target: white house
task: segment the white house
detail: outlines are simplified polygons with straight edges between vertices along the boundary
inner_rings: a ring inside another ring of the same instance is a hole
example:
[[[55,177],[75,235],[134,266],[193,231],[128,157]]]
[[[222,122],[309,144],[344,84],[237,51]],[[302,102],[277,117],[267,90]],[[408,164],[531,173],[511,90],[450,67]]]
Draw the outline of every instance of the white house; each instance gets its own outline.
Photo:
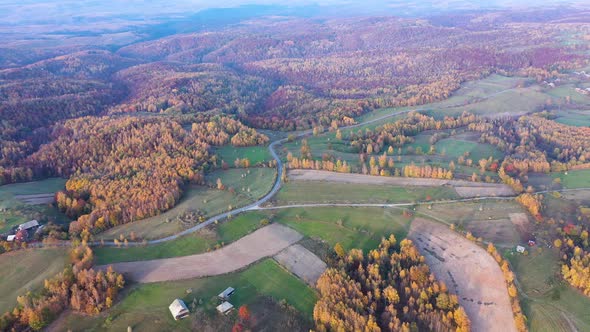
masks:
[[[187,317],[190,313],[187,306],[186,305],[183,300],[177,299],[176,299],[170,304],[169,309],[170,311],[175,320],[176,320]]]
[[[222,314],[226,314],[230,312],[234,307],[232,304],[226,301],[216,307],[217,311]]]
[[[519,253],[524,253],[526,249],[525,248],[525,247],[518,245],[516,247],[516,251]]]
[[[39,222],[36,220],[32,220],[18,226],[18,230],[26,230],[39,226]]]
[[[8,235],[6,241],[11,242],[13,242],[15,239],[16,235]]]

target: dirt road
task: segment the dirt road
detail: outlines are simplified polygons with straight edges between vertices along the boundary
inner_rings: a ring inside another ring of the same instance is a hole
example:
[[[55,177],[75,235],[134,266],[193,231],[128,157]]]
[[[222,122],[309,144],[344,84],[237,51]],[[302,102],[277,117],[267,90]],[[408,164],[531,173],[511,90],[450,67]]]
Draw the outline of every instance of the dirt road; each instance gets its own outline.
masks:
[[[471,321],[472,331],[501,331],[509,332],[516,331],[510,301],[502,271],[494,259],[482,248],[441,224],[417,217],[413,222],[408,237],[413,240],[437,279],[445,282],[450,292],[457,295],[460,303],[465,309]]]
[[[299,241],[303,236],[294,230],[279,224],[271,224],[252,233],[218,250],[203,254],[156,260],[116,263],[112,265],[115,270],[124,274],[129,278],[137,282],[144,283],[194,278],[224,274],[241,269],[263,258],[275,255],[284,249]],[[102,270],[107,266],[100,266]]]
[[[511,188],[503,184],[476,182],[461,180],[428,179],[424,178],[390,177],[375,176],[359,174],[328,172],[330,171],[306,170],[289,170],[288,175],[290,180],[297,181],[321,181],[360,184],[407,186],[432,187],[435,186],[449,186],[454,187],[459,196],[464,197],[491,196],[512,196],[514,193]]]

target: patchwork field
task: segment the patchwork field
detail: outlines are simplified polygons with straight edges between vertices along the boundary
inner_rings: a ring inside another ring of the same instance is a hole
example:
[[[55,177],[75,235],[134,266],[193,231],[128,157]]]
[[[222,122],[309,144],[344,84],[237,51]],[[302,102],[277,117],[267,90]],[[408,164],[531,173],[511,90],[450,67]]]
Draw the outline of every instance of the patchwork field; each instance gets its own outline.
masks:
[[[203,186],[189,186],[180,201],[174,208],[159,215],[119,226],[100,234],[97,239],[110,239],[119,238],[121,234],[128,239],[133,231],[137,238],[146,239],[160,238],[177,233],[190,226],[182,222],[182,215],[187,212],[200,210],[204,212],[206,216],[212,216],[250,203],[265,195],[271,189],[276,177],[276,170],[269,168],[252,168],[248,169],[230,169],[223,171],[216,171],[207,175],[206,181],[213,185],[219,177],[227,190],[220,190]],[[230,192],[229,188],[233,188],[235,193]]]
[[[218,245],[228,244],[248,234],[261,226],[261,221],[267,216],[256,212],[247,212],[239,215],[230,220],[206,228],[198,232],[178,238],[174,240],[155,245],[127,247],[123,245],[119,248],[113,247],[98,247],[94,248],[95,258],[95,263],[99,265],[121,262],[148,260],[191,255],[202,253],[214,248]]]
[[[4,254],[0,255],[0,312],[5,312],[11,310],[16,304],[16,297],[22,295],[29,291],[33,291],[43,286],[44,280],[53,276],[62,271],[66,263],[66,249],[37,249],[33,250],[29,249]]]
[[[435,276],[440,280],[444,281],[450,291],[458,296],[460,304],[464,307],[471,321],[471,328],[475,331],[493,331],[501,325],[503,331],[516,331],[509,296],[502,271],[491,255],[477,245],[451,230],[447,226],[421,218],[417,218],[413,221],[409,236],[417,246]]]
[[[302,239],[302,235],[290,228],[277,224],[271,224],[252,233],[220,249],[207,253],[189,256],[136,262],[125,262],[111,264],[116,271],[124,274],[133,281],[143,283],[186,279],[224,274],[238,270],[251,264],[265,257],[273,256],[282,250]],[[98,268],[107,268],[104,265]]]
[[[248,304],[255,320],[265,308],[270,308],[275,316],[279,315],[290,319],[294,330],[299,331],[309,330],[313,307],[317,299],[316,293],[303,282],[284,269],[272,259],[266,259],[249,267],[243,271],[214,277],[147,284],[132,286],[128,293],[109,311],[96,317],[89,317],[68,313],[48,330],[63,331],[69,329],[74,331],[91,330],[126,330],[129,325],[136,331],[182,331],[201,330],[214,331],[215,329],[230,330],[237,318],[235,311],[226,316],[220,316],[215,311],[215,306],[219,304],[217,295],[230,285],[237,290],[231,298],[231,303],[236,307]],[[167,308],[174,298],[181,298],[190,306],[196,304],[189,319],[174,321]],[[264,297],[271,297],[276,301],[284,300],[302,314],[300,316],[275,304],[270,305],[260,299]],[[281,325],[268,325],[270,329],[279,329]],[[260,308],[260,302],[264,303],[264,307]],[[190,293],[185,292],[190,289]]]

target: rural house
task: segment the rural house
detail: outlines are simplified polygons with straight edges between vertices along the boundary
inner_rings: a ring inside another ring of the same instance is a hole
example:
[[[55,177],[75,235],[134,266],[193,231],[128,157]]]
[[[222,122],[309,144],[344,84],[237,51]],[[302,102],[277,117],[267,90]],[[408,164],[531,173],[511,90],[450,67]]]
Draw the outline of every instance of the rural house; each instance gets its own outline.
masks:
[[[18,226],[18,229],[19,231],[24,230],[28,230],[35,227],[39,226],[39,222],[36,220],[32,220]]]
[[[177,299],[176,299],[170,304],[169,309],[170,311],[175,320],[176,320],[187,317],[190,313],[187,306],[186,305],[183,300]]]
[[[234,308],[232,304],[226,301],[216,307],[217,311],[222,314],[226,314],[228,313]]]
[[[235,289],[231,287],[229,287],[226,289],[221,293],[217,296],[222,300],[227,300],[235,291]]]

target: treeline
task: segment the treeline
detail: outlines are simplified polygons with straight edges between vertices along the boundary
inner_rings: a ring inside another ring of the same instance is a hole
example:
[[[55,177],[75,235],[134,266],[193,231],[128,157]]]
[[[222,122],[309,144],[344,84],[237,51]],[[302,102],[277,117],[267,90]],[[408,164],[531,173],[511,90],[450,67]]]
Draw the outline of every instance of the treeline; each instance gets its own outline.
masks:
[[[562,259],[561,273],[563,278],[571,285],[583,292],[586,296],[590,296],[590,258],[589,231],[587,227],[583,226],[576,226],[569,224],[560,230],[561,238],[556,239],[554,243],[556,247],[560,248]]]
[[[61,312],[68,308],[89,315],[95,315],[111,307],[116,299],[119,290],[123,288],[125,281],[122,275],[117,273],[110,267],[105,271],[96,271],[92,268],[93,254],[91,249],[84,243],[72,248],[71,255],[71,264],[60,273],[54,277],[45,281],[43,288],[38,292],[26,294],[17,298],[18,303],[14,310],[4,313],[0,318],[0,331],[12,331],[41,330],[58,317]]]
[[[383,330],[394,331],[470,331],[470,322],[463,308],[459,306],[457,297],[449,293],[445,285],[436,281],[417,249],[410,240],[403,240],[399,245],[393,235],[387,239],[383,239],[379,247],[364,255],[361,250],[353,249],[347,254],[340,250],[341,257],[336,267],[327,269],[318,281],[317,285],[320,297],[314,308],[313,315],[317,331],[379,331]]]

